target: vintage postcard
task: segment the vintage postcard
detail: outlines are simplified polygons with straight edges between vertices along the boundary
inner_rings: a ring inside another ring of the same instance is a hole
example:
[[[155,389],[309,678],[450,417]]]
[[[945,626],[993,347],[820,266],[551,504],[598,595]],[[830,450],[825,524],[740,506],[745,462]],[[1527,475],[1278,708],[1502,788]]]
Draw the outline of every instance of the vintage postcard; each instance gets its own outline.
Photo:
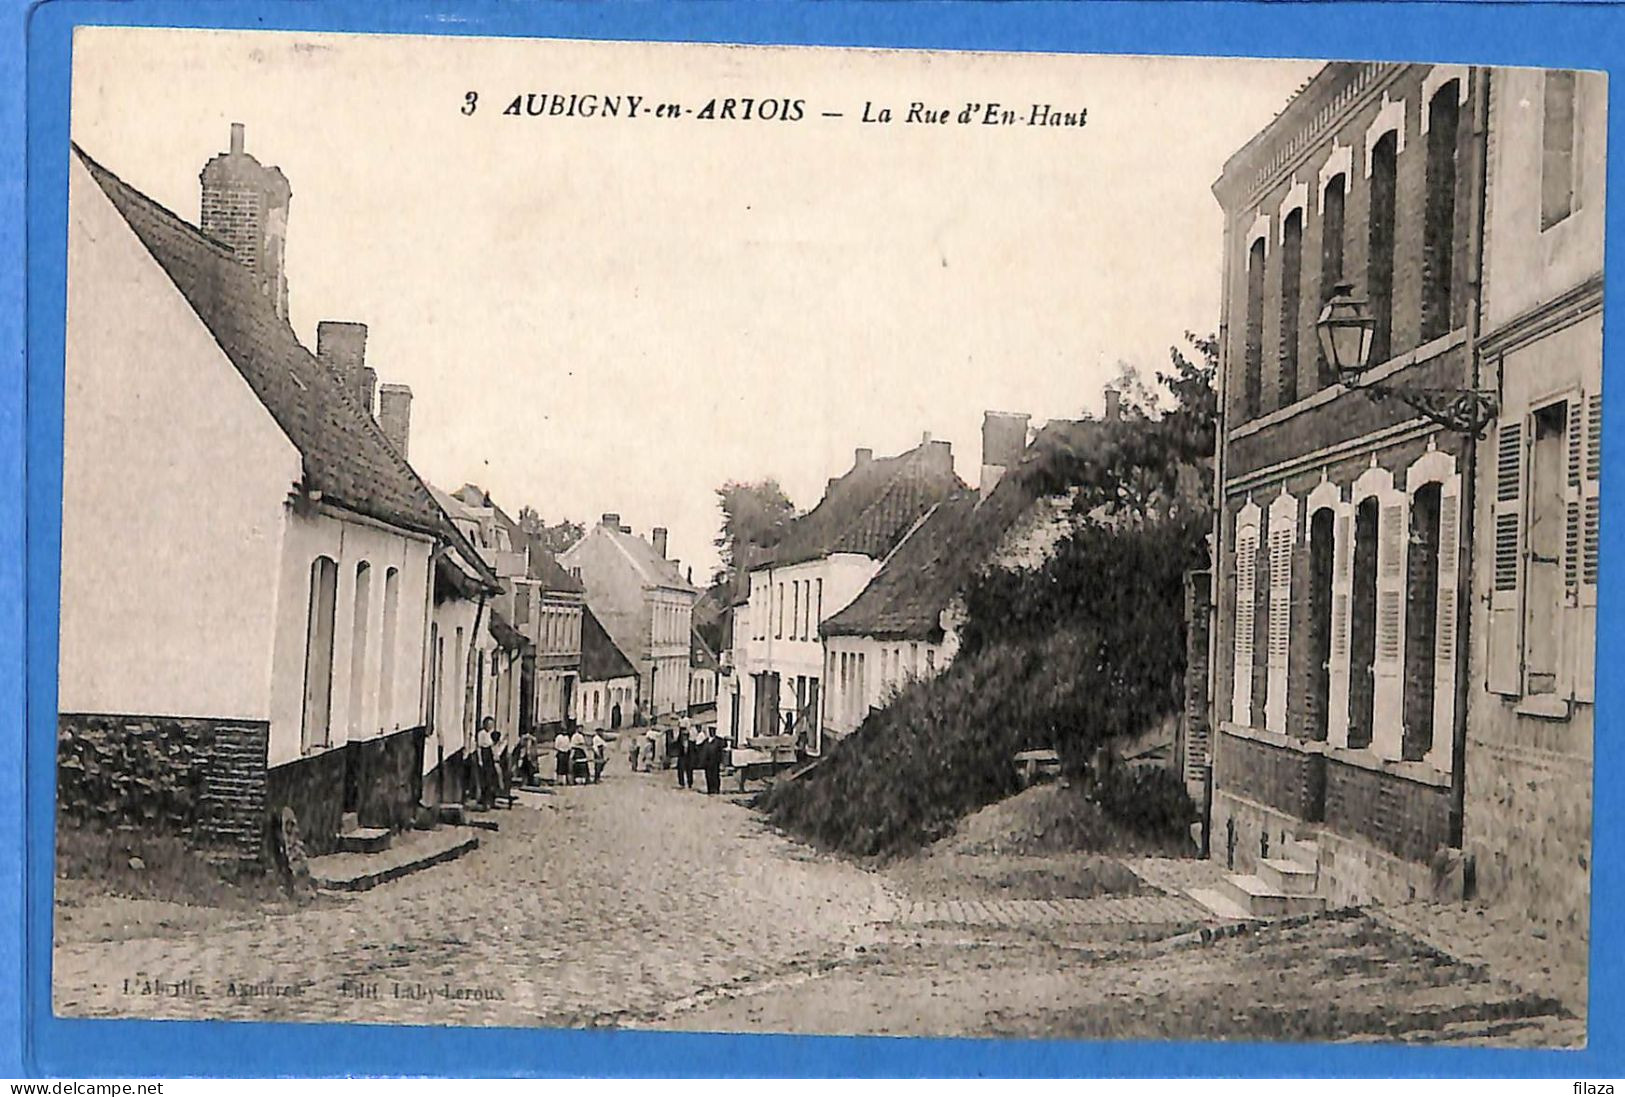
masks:
[[[1572,1048],[1586,1043],[1599,530],[1606,76],[1436,62],[1282,61],[83,27],[74,32],[69,170],[52,1010],[61,1017],[1153,1040],[1429,1042]]]

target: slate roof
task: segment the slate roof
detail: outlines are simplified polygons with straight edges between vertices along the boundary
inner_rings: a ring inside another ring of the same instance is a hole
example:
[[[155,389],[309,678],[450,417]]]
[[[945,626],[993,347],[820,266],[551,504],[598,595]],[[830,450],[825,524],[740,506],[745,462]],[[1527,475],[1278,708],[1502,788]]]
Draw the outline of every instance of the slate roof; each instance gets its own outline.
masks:
[[[617,678],[636,677],[637,672],[632,663],[616,644],[590,609],[583,606],[580,677],[582,681],[606,681]]]
[[[527,565],[527,577],[538,581],[544,590],[557,592],[584,593],[584,584],[560,565],[552,552],[541,547],[536,539],[530,538],[530,550]]]
[[[309,352],[259,291],[252,273],[234,259],[232,251],[118,178],[74,145],[74,152],[302,456],[304,487],[320,493],[323,501],[401,528],[431,535],[469,550],[482,579],[494,586],[497,582],[406,461],[395,452],[369,414],[356,404],[337,377]]]
[[[769,556],[772,565],[786,566],[840,553],[856,553],[883,559],[932,506],[966,486],[950,468],[933,461],[933,444],[923,443],[917,448],[891,458],[872,459],[831,482],[821,502],[811,511],[793,521]]]
[[[936,641],[941,639],[940,615],[972,576],[990,560],[1008,531],[1040,496],[1031,479],[1021,474],[1022,467],[1044,448],[1087,446],[1098,425],[1089,422],[1051,421],[1025,451],[1021,463],[1007,471],[985,501],[972,489],[958,491],[934,507],[906,536],[860,594],[819,628],[822,636],[857,635],[880,639]]]
[[[640,537],[617,529],[600,524],[587,531],[587,536],[599,535],[611,538],[629,559],[645,583],[673,588],[698,594],[699,590],[682,576],[674,561],[663,558],[649,542]]]

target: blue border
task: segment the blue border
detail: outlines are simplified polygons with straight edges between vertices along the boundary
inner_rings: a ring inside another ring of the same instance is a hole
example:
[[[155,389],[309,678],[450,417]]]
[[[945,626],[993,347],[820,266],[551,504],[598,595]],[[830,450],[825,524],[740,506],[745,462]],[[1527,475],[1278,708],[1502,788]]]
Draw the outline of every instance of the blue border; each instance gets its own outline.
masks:
[[[1616,1016],[1625,964],[1614,906],[1625,894],[1620,868],[1621,798],[1615,779],[1596,782],[1589,1048],[1581,1053],[1441,1048],[738,1037],[633,1032],[413,1029],[361,1026],[58,1020],[49,1006],[58,569],[69,45],[75,24],[100,24],[1047,51],[1456,61],[1611,69],[1609,161],[1617,166],[1625,107],[1619,43],[1625,42],[1625,9],[1609,5],[1277,2],[902,3],[712,0],[689,3],[415,3],[135,0],[53,0],[32,10],[27,40],[27,320],[31,362],[26,391],[26,629],[27,764],[28,932],[19,999],[0,996],[0,1071],[86,1076],[213,1075],[399,1075],[942,1076],[1505,1076],[1608,1077],[1625,1074]],[[1625,634],[1616,561],[1625,557],[1625,525],[1617,522],[1625,474],[1620,448],[1625,391],[1605,386],[1604,556],[1599,661],[1605,670]],[[17,642],[22,522],[0,525],[0,644]],[[1598,683],[1597,773],[1616,779],[1625,770],[1625,745],[1603,731],[1625,696],[1625,683],[1604,672]],[[0,483],[22,483],[22,387],[0,387]],[[17,842],[0,841],[0,926],[22,925],[9,917],[22,894]],[[1625,258],[1625,203],[1615,199],[1609,212],[1608,265]],[[19,770],[0,765],[0,805],[22,805]],[[5,136],[20,136],[23,98],[19,93],[0,101]],[[20,181],[8,159],[0,185],[7,213],[20,205]],[[0,72],[22,74],[21,39],[6,38]],[[16,675],[0,676],[0,704],[23,711]],[[11,263],[3,273],[7,302],[21,298],[22,267]],[[0,244],[13,256],[20,220],[0,220]],[[0,348],[18,346],[9,309],[0,320]],[[1605,330],[1605,362],[1616,361],[1621,341],[1610,323]],[[1610,281],[1605,312],[1618,316],[1621,294]],[[22,940],[4,938],[0,958]]]

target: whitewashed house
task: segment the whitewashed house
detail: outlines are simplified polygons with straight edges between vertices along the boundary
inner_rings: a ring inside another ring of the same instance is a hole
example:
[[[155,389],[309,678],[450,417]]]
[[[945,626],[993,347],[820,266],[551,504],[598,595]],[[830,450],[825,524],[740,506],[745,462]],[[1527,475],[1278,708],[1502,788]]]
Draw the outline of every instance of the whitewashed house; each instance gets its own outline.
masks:
[[[200,841],[257,854],[268,815],[292,806],[314,852],[332,847],[348,815],[373,826],[400,826],[419,805],[426,716],[424,687],[435,552],[462,539],[373,418],[368,387],[350,383],[300,344],[285,319],[286,285],[280,266],[289,192],[286,179],[244,152],[241,129],[234,126],[232,148],[204,172],[204,227],[189,225],[74,148],[70,168],[59,687],[60,786],[63,814],[95,815],[100,776],[137,740],[154,771],[150,804],[120,803],[102,823],[153,818]]]
[[[965,486],[954,473],[950,444],[927,437],[919,446],[895,457],[875,459],[869,449],[856,450],[854,466],[843,477],[832,479],[818,507],[793,521],[767,561],[749,571],[749,604],[735,611],[733,639],[734,687],[730,701],[730,736],[736,711],[740,739],[804,733],[809,753],[819,752],[826,670],[820,625],[859,595],[887,555],[934,505]]]

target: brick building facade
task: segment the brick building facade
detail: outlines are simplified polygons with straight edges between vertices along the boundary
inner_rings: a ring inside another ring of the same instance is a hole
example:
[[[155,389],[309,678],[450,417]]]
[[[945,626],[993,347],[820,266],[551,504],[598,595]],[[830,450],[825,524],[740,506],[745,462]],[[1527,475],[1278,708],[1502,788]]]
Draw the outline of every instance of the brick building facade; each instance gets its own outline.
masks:
[[[1463,520],[1471,459],[1469,441],[1422,419],[1397,399],[1379,402],[1339,384],[1319,352],[1314,323],[1338,283],[1351,282],[1375,315],[1371,379],[1456,389],[1474,384],[1469,332],[1476,290],[1477,226],[1482,200],[1483,156],[1476,119],[1486,74],[1448,65],[1332,64],[1307,84],[1267,128],[1230,159],[1213,190],[1225,212],[1221,353],[1220,506],[1216,539],[1212,855],[1245,872],[1290,838],[1319,842],[1322,892],[1334,901],[1405,899],[1431,890],[1436,869],[1461,842],[1461,702],[1465,656],[1457,643],[1466,591],[1467,527]]]

